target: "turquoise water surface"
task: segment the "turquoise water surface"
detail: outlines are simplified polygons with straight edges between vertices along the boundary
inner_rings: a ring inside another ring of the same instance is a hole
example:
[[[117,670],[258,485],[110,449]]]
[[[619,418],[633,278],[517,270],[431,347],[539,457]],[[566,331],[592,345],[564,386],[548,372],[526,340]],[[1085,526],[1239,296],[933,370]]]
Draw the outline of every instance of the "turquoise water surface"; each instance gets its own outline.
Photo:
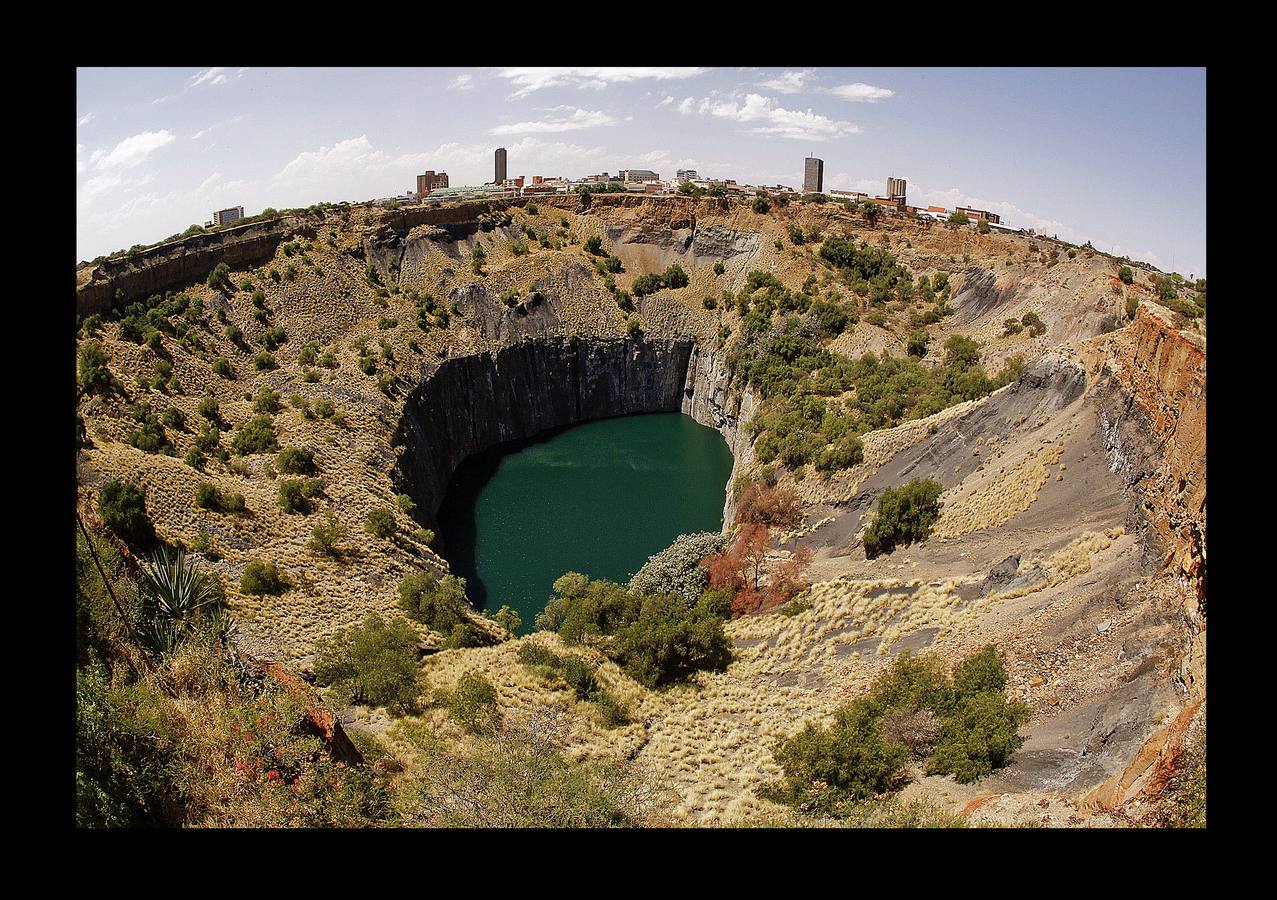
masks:
[[[721,530],[726,485],[733,461],[723,436],[679,413],[661,413],[600,420],[549,433],[527,441],[501,445],[465,460],[454,476],[439,516],[442,548],[454,572],[467,579],[469,596],[479,607],[495,612],[503,603],[514,607],[522,617],[524,634],[533,628],[535,616],[552,596],[552,582],[568,570],[624,583],[653,553],[666,548],[680,533]]]

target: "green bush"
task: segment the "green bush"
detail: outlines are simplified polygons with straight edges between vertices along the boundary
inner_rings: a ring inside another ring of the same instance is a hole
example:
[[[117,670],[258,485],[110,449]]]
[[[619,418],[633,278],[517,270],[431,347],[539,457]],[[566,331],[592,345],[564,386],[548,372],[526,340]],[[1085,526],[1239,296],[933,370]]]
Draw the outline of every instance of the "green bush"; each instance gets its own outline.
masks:
[[[277,449],[276,436],[271,418],[267,415],[257,415],[241,428],[232,441],[232,448],[237,455],[248,455],[271,452]]]
[[[313,505],[312,500],[322,492],[322,484],[319,479],[306,478],[304,479],[287,479],[280,482],[278,490],[278,503],[281,509],[287,514],[300,513],[304,514],[309,512]]]
[[[288,583],[274,563],[265,563],[255,559],[250,559],[247,564],[239,582],[239,588],[242,593],[250,595],[279,595],[287,591]]]
[[[221,493],[215,484],[208,482],[200,482],[197,486],[194,497],[195,504],[200,508],[219,512],[224,509],[224,501]]]
[[[635,295],[640,297],[657,292],[665,286],[664,281],[662,276],[658,274],[648,274],[637,277],[632,286],[632,290]]]
[[[392,510],[387,507],[377,507],[369,511],[365,519],[365,528],[368,533],[376,537],[385,539],[390,538],[397,532],[397,524]]]
[[[777,744],[773,751],[776,760],[784,770],[786,783],[783,788],[763,793],[770,798],[795,803],[807,802],[814,811],[829,813],[834,811],[832,804],[846,799],[863,800],[886,792],[897,785],[910,752],[904,745],[884,739],[877,725],[874,705],[866,698],[861,697],[836,710],[834,724],[827,728],[808,724],[796,735]]]
[[[223,262],[219,262],[215,266],[207,278],[207,287],[215,289],[220,288],[227,283],[229,275],[229,267]]]
[[[307,475],[313,475],[316,470],[313,452],[305,447],[289,447],[281,451],[277,457],[276,462],[278,471],[284,474]]]
[[[1008,701],[1004,694],[1005,672],[996,648],[990,646],[960,664],[954,673],[954,687],[957,697],[954,708],[941,722],[939,741],[926,767],[927,774],[952,774],[960,783],[971,783],[1003,766],[1023,741],[1017,730],[1029,717],[1029,707],[1018,701]]]
[[[685,598],[676,594],[655,594],[643,597],[636,621],[617,630],[614,643],[607,651],[632,678],[646,686],[655,688],[685,679],[699,670],[723,671],[731,660],[731,643],[723,629],[723,620],[699,606],[690,606]]]
[[[103,522],[128,543],[140,546],[148,545],[155,540],[154,528],[146,510],[144,490],[119,480],[113,480],[103,485],[99,493],[97,510]]]
[[[863,541],[866,556],[871,559],[883,552],[892,552],[898,543],[908,544],[925,539],[939,516],[938,499],[943,490],[942,485],[931,479],[915,479],[897,489],[887,488],[879,499],[875,518],[865,530]]]
[[[562,657],[542,645],[528,641],[526,641],[519,646],[517,657],[520,663],[532,667],[542,666],[557,669],[561,663]]]
[[[81,390],[86,394],[109,394],[115,388],[115,382],[107,366],[109,358],[98,341],[86,341],[81,348],[79,356],[79,379]]]
[[[324,521],[316,523],[312,530],[312,539],[308,543],[308,547],[315,552],[332,557],[339,556],[339,543],[347,537],[347,530],[345,526],[339,523],[333,512],[329,510]]]
[[[689,278],[682,266],[677,263],[673,263],[667,269],[663,275],[662,280],[665,286],[672,289],[676,289],[684,287],[689,283]]]
[[[721,275],[725,273],[725,264],[721,261],[716,261],[713,266],[713,271],[715,275]]]
[[[229,361],[222,357],[218,357],[212,364],[212,371],[217,375],[223,378],[230,379],[234,378],[234,371]]]
[[[501,715],[498,707],[496,691],[492,684],[481,675],[467,672],[459,679],[456,687],[449,696],[447,706],[448,714],[468,732],[474,734],[485,734],[493,732],[500,725]]]
[[[417,708],[422,682],[418,667],[418,638],[410,624],[401,618],[388,624],[373,613],[362,624],[339,630],[331,637],[320,641],[317,646],[314,667],[316,682],[322,686],[331,686],[343,701],[386,707],[395,713],[409,713]]]
[[[411,572],[402,579],[398,592],[399,605],[410,618],[444,635],[449,635],[455,626],[464,622],[463,608],[465,603],[466,580],[449,574],[439,577],[430,571]]]
[[[581,656],[570,654],[562,657],[560,661],[559,671],[565,681],[579,699],[588,701],[593,699],[599,688],[593,669]]]
[[[1131,285],[1134,279],[1134,274],[1132,270],[1129,266],[1122,266],[1119,271],[1119,278],[1124,284]]]
[[[907,650],[876,678],[867,693],[836,709],[832,727],[807,724],[802,732],[777,744],[773,753],[784,770],[784,780],[765,789],[762,796],[799,806],[802,810],[844,817],[854,814],[853,804],[895,789],[903,781],[904,767],[910,756],[925,760],[927,774],[952,774],[961,782],[971,782],[1004,765],[1021,741],[1015,730],[1028,716],[1027,706],[1005,697],[1005,671],[996,647],[986,646],[961,662],[949,679],[938,656],[913,657]]]
[[[598,711],[600,723],[606,728],[610,729],[628,725],[631,721],[631,714],[624,704],[609,692],[600,688],[594,693],[593,700]]]

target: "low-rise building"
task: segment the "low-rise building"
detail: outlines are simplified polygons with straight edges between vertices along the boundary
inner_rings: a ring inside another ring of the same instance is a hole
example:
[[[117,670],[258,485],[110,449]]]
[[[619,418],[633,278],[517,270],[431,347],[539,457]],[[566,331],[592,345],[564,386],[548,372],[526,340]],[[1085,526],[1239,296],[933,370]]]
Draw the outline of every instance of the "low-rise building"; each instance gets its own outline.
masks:
[[[618,174],[619,179],[624,183],[634,183],[655,182],[660,180],[659,174],[649,170],[621,170]]]
[[[957,207],[954,212],[964,214],[970,219],[978,221],[985,221],[991,224],[996,224],[1000,223],[1000,216],[985,210],[980,210],[971,208]]]
[[[868,195],[862,192],[831,189],[828,194],[833,198],[850,201],[857,204],[865,200],[869,199]]]

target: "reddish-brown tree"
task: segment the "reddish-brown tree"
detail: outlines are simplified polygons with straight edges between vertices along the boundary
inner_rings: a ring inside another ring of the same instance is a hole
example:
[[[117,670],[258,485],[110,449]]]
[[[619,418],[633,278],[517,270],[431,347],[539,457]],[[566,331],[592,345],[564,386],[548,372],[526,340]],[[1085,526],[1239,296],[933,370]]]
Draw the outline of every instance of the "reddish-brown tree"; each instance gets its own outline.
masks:
[[[733,603],[733,616],[755,611],[761,606],[764,596],[760,588],[763,561],[770,541],[769,529],[763,524],[744,525],[732,546],[724,552],[709,557],[704,561],[709,571],[710,589],[731,589],[735,596]]]
[[[792,488],[772,486],[766,482],[756,482],[747,486],[738,500],[735,518],[735,524],[761,524],[773,527],[793,528],[801,518],[801,508],[797,497]]]

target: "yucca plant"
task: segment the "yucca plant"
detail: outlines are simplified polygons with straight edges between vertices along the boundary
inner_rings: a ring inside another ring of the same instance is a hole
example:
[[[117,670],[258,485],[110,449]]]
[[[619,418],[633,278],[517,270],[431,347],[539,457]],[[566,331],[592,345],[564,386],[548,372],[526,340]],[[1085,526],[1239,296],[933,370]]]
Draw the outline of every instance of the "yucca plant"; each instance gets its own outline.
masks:
[[[152,652],[162,654],[173,650],[192,626],[210,620],[218,637],[226,637],[231,627],[230,619],[221,607],[221,599],[214,581],[196,568],[181,551],[171,554],[163,548],[145,564],[145,582],[142,593],[144,615],[138,626],[139,636]]]
[[[192,564],[188,565],[184,554],[180,550],[171,555],[166,548],[154,554],[146,568],[147,583],[144,595],[153,613],[161,618],[185,624],[203,616],[210,605],[216,604],[218,599],[212,583]]]

